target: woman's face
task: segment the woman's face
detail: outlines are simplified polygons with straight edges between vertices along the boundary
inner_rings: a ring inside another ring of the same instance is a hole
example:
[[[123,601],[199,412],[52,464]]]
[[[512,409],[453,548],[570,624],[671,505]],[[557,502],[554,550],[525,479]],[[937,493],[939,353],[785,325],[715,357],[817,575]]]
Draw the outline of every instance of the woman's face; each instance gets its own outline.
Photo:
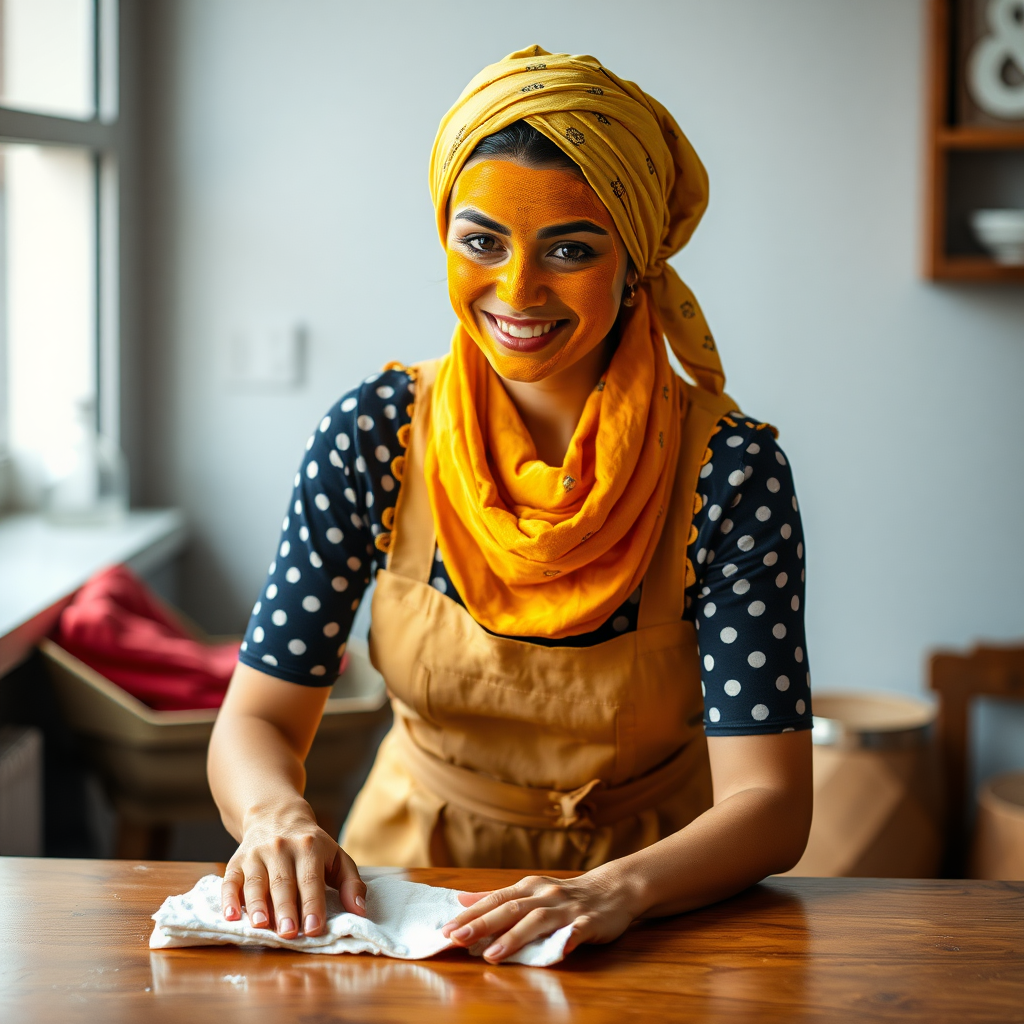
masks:
[[[447,244],[449,293],[456,313],[500,377],[531,383],[568,368],[606,338],[618,315],[629,263],[627,252],[606,208],[581,175],[564,167],[530,167],[507,159],[481,158],[466,165],[451,192]]]

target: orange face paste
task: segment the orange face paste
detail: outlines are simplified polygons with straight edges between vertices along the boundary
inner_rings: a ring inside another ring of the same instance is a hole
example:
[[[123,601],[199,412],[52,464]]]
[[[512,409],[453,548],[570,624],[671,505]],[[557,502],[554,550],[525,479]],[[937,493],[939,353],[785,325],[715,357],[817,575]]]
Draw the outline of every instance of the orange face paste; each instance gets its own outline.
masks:
[[[451,193],[447,267],[450,299],[460,320],[500,377],[533,382],[567,367],[598,345],[613,328],[621,300],[627,256],[611,217],[593,189],[579,175],[567,169],[526,167],[508,159],[481,160],[462,171]],[[494,336],[494,318],[560,322],[529,351],[519,351]],[[602,227],[608,234],[568,232],[541,239],[543,229],[585,220]],[[509,231],[498,232],[458,218],[460,212],[473,210]],[[575,261],[564,257],[580,254],[575,245],[593,250],[593,254]],[[467,242],[475,239],[475,251]]]

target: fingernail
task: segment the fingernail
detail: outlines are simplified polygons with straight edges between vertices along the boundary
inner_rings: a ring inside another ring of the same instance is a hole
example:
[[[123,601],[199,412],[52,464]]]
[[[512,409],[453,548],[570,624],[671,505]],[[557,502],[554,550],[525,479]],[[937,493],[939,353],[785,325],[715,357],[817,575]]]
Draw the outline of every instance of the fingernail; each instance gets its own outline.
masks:
[[[289,932],[295,931],[296,927],[291,918],[283,918],[279,923],[279,933],[283,934]]]
[[[225,909],[224,914],[226,920],[230,921],[234,921],[238,919],[240,915],[238,909],[232,906],[230,906]]]
[[[496,943],[486,949],[483,954],[483,957],[487,959],[494,959],[499,957],[504,952],[504,948],[502,944]]]
[[[365,911],[365,899],[361,896],[357,895],[354,899],[356,906],[361,910]]]
[[[311,934],[317,930],[319,925],[318,918],[314,915],[310,914],[306,916],[304,924],[304,931],[307,935]]]
[[[468,925],[461,927],[451,933],[450,938],[460,941],[470,938],[472,934],[472,927]]]
[[[254,927],[265,927],[268,923],[268,916],[262,911],[254,911],[251,916],[251,922]]]

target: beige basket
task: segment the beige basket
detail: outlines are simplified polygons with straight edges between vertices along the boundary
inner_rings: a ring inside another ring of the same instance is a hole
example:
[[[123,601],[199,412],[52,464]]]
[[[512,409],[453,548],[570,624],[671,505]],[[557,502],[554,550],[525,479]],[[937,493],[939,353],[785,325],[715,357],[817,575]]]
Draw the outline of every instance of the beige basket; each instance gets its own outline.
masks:
[[[1024,771],[996,776],[985,781],[980,788],[978,796],[978,810],[971,861],[970,877],[981,879],[1024,881]]]
[[[142,824],[165,824],[178,821],[216,817],[217,812],[206,780],[206,753],[217,710],[155,711],[46,638],[39,645],[65,719],[78,736],[113,805],[120,815]],[[351,640],[347,669],[334,685],[307,761],[306,799],[318,811],[333,819],[339,812],[339,802],[347,778],[366,769],[392,717],[383,679],[369,663],[365,643]]]
[[[936,709],[923,700],[888,693],[830,692],[815,694],[813,732],[814,814],[807,847],[799,863],[787,874],[809,876],[935,877],[939,869],[941,850],[939,769],[930,731]]]

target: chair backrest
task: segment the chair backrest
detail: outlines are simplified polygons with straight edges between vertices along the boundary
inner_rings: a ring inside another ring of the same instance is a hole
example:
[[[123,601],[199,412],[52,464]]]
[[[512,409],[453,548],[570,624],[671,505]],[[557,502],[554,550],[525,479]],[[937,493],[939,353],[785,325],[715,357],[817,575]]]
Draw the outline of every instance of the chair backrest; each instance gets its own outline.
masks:
[[[967,783],[969,767],[969,726],[970,704],[973,698],[982,696],[1024,700],[1024,645],[979,646],[967,653],[940,651],[933,653],[929,661],[929,686],[939,694],[939,714],[937,722],[937,739],[943,768],[946,799],[946,829],[947,835],[945,873],[955,877],[963,874],[967,847],[965,821],[967,806]]]

